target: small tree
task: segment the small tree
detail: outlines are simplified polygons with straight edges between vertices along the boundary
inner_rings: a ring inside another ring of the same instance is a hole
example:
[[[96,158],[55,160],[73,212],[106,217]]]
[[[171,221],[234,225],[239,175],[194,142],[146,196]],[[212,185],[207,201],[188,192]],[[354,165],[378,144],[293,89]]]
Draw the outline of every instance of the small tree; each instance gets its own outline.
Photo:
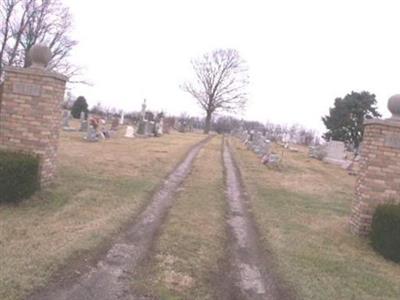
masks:
[[[357,148],[362,140],[363,132],[363,125],[364,119],[368,119],[381,116],[376,107],[377,102],[374,94],[370,94],[369,92],[364,91],[360,93],[352,92],[343,98],[336,98],[335,100],[334,107],[330,109],[329,115],[322,118],[322,120],[328,130],[323,136],[326,141],[331,139],[342,141]]]
[[[245,90],[248,84],[247,68],[244,62],[240,57],[237,51],[233,49],[220,49],[206,54],[200,58],[192,61],[192,65],[195,72],[196,78],[193,82],[188,82],[184,84],[182,88],[196,99],[201,108],[205,111],[206,115],[204,133],[209,133],[211,125],[212,114],[217,111],[234,111],[238,109],[243,109],[247,99],[246,98],[247,95]]]
[[[72,116],[77,119],[80,118],[81,111],[85,113],[85,118],[86,118],[88,111],[88,105],[86,100],[83,96],[79,96],[74,103],[72,107],[71,112]]]

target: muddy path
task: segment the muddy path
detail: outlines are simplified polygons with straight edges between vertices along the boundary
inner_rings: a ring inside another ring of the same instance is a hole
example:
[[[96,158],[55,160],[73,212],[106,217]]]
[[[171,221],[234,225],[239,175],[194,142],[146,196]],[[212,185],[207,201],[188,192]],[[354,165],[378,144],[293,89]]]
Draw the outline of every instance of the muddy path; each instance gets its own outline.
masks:
[[[255,300],[262,299],[292,299],[289,292],[283,285],[269,267],[272,258],[267,256],[261,252],[261,248],[259,244],[257,231],[252,217],[249,211],[249,205],[247,200],[239,170],[233,156],[229,143],[225,138],[223,149],[223,161],[225,169],[225,176],[227,192],[228,210],[228,228],[231,242],[228,249],[229,265],[230,294],[227,299],[238,299],[242,300],[249,299]]]
[[[56,282],[28,297],[27,299],[36,300],[83,300],[87,299],[106,300],[122,299],[125,300],[136,299],[130,289],[130,285],[134,268],[144,259],[149,251],[166,216],[175,198],[175,194],[178,188],[190,172],[194,160],[199,152],[212,137],[210,136],[192,148],[184,159],[167,178],[153,197],[149,204],[130,226],[126,230],[121,236],[117,237],[111,247],[100,256],[97,261],[87,272],[80,276],[66,282]]]

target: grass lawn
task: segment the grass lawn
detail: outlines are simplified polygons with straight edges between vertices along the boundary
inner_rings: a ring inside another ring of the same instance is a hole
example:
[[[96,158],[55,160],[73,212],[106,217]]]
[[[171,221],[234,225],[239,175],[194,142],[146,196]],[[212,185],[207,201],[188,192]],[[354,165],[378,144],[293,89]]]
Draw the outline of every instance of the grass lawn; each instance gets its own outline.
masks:
[[[120,137],[97,143],[88,143],[82,140],[80,132],[62,132],[59,153],[59,174],[55,183],[49,188],[38,193],[33,197],[17,205],[0,204],[0,300],[21,299],[38,286],[44,285],[51,275],[62,266],[67,265],[77,257],[89,252],[107,241],[138,213],[150,197],[153,190],[184,156],[191,146],[204,138],[204,135],[191,133],[183,134],[175,133],[158,138],[144,139],[127,139]]]
[[[221,158],[221,137],[215,137],[206,148],[201,151],[194,164],[193,170],[184,183],[174,205],[171,209],[158,241],[153,252],[137,273],[134,283],[135,289],[144,294],[149,294],[164,299],[189,299],[193,300],[218,299],[215,287],[222,281],[218,276],[220,260],[224,255],[224,243],[226,242],[224,213],[225,209],[223,170]]]
[[[259,158],[236,139],[232,139],[235,151],[235,155],[241,170],[245,185],[250,195],[252,208],[266,252],[271,252],[276,259],[275,270],[294,287],[300,299],[400,299],[400,265],[387,261],[372,250],[367,239],[358,238],[350,233],[348,223],[354,192],[355,177],[347,175],[346,171],[334,166],[316,160],[308,159],[306,148],[301,148],[299,153],[289,152],[277,146],[276,152],[283,155],[283,164],[280,170],[271,169],[262,165]]]

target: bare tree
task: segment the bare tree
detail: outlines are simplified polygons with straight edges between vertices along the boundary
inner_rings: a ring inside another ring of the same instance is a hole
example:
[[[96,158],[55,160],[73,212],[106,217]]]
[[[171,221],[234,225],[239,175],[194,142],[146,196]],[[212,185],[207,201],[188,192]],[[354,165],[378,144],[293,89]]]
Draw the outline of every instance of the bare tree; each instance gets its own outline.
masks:
[[[247,99],[246,88],[248,84],[248,79],[247,68],[244,61],[240,57],[237,51],[233,49],[219,49],[205,55],[198,59],[192,60],[192,65],[195,72],[196,78],[193,82],[187,82],[182,86],[183,90],[191,94],[197,101],[206,114],[204,134],[210,131],[212,115],[216,111],[235,111],[239,109],[243,109]]]
[[[63,5],[60,0],[0,0],[0,75],[1,77],[5,66],[15,66],[28,67],[31,63],[27,54],[33,45],[38,44],[44,44],[48,46],[52,52],[52,58],[49,64],[48,68],[59,72],[70,77],[79,74],[79,68],[71,64],[68,60],[71,50],[78,43],[70,37],[70,32],[72,24],[72,17],[68,8]]]

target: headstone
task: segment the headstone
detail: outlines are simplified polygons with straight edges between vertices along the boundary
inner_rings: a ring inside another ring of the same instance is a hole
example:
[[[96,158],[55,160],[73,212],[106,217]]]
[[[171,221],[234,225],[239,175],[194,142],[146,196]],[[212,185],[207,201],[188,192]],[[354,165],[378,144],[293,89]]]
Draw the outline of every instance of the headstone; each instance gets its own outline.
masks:
[[[68,131],[74,130],[69,126],[70,115],[70,111],[64,111],[63,114],[63,130]]]
[[[258,156],[262,157],[267,154],[269,154],[271,146],[270,147],[270,142],[266,139],[262,133],[258,131],[251,133],[251,139],[247,144],[249,148],[250,149],[255,152]]]
[[[126,129],[125,137],[129,138],[133,138],[135,137],[134,132],[134,127],[132,126],[127,126]]]
[[[140,116],[141,116],[141,120],[144,121],[146,120],[145,117],[147,104],[146,106],[146,99],[144,99],[144,101],[142,105],[142,108]]]
[[[80,127],[79,131],[84,132],[86,132],[88,129],[88,122],[85,117],[86,113],[82,111],[80,114]]]
[[[94,126],[89,126],[89,128],[88,128],[86,136],[84,138],[86,141],[91,142],[96,142],[98,141],[98,137],[97,132],[95,128],[92,127]]]
[[[155,121],[154,136],[158,137],[163,135],[164,123],[164,115],[162,112],[156,115]]]
[[[155,128],[154,115],[152,112],[146,111],[146,107],[147,107],[146,103],[146,99],[144,99],[144,101],[142,105],[142,109],[140,115],[140,119],[137,125],[137,132],[136,130],[137,135],[139,135],[143,137],[154,136],[156,133]]]
[[[241,135],[241,139],[242,143],[247,144],[249,142],[249,138],[250,138],[249,134],[247,130],[244,130]]]
[[[142,135],[148,135],[148,124],[149,122],[145,120],[140,120],[137,128],[137,134]]]
[[[80,129],[78,129],[82,132],[86,132],[88,129],[88,121],[86,120],[81,120],[80,125]]]
[[[155,125],[155,136],[158,137],[163,135],[163,119],[161,118]]]
[[[345,147],[344,143],[340,141],[329,141],[328,143],[324,145],[324,150],[326,154],[326,155],[323,160],[326,162],[333,164],[338,165],[344,168],[348,167],[349,163],[345,158],[346,154]]]
[[[280,162],[280,156],[276,154],[273,154],[269,155],[269,161],[268,165],[275,166]]]
[[[122,112],[120,117],[119,124],[122,125],[124,124],[124,112]]]
[[[106,128],[107,121],[103,119],[100,119],[99,124],[100,125],[99,128],[98,133],[101,139],[107,139],[111,137],[110,131]]]
[[[69,111],[64,111],[63,114],[63,127],[69,127],[69,123],[70,113]]]
[[[152,122],[147,122],[147,126],[145,135],[148,136],[153,136],[155,134],[156,124],[154,121],[150,121]]]
[[[168,119],[164,120],[163,121],[163,125],[162,123],[163,130],[162,128],[163,132],[163,133],[168,134],[170,134],[171,126],[171,124]]]
[[[280,161],[280,156],[276,154],[274,154],[270,153],[272,154],[267,154],[263,156],[262,161],[263,164],[266,165],[274,167],[278,166]]]
[[[255,134],[254,130],[251,130],[249,133],[249,141],[252,142],[254,137],[254,132]]]
[[[146,111],[145,113],[145,117],[144,119],[148,121],[153,121],[155,120],[155,116],[153,112],[149,111]]]
[[[322,160],[326,157],[326,153],[324,147],[323,148],[320,144],[319,146],[310,146],[309,149],[309,157],[312,158],[320,160]]]

